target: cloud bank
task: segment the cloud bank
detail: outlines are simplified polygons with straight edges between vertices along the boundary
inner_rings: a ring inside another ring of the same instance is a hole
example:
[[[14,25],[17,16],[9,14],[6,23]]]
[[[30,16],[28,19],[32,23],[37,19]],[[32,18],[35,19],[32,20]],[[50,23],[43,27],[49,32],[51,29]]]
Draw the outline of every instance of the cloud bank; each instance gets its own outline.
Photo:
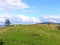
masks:
[[[41,18],[42,22],[51,22],[60,23],[60,16],[58,15],[47,15],[39,17]]]
[[[0,14],[0,24],[4,23],[6,19],[9,19],[10,20],[12,24],[16,24],[25,23],[30,24],[31,23],[35,23],[48,22],[52,22],[59,23],[60,21],[60,16],[51,16],[53,15],[46,16],[48,15],[44,16],[36,17],[31,17],[24,15],[19,14],[15,15],[14,15],[7,13],[2,13],[4,14]]]
[[[21,23],[37,23],[41,21],[35,17],[31,17],[24,15],[19,14],[15,15],[14,15],[7,13],[2,13],[4,14],[0,14],[0,22],[5,22],[6,19],[9,19],[13,24],[16,23],[14,24]]]

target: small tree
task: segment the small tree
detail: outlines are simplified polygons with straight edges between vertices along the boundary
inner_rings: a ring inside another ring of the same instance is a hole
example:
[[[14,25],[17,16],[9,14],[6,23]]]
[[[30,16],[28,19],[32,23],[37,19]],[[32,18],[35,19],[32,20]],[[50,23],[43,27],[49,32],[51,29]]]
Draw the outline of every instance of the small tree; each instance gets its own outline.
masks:
[[[5,26],[9,26],[11,23],[9,19],[6,19],[5,24]]]

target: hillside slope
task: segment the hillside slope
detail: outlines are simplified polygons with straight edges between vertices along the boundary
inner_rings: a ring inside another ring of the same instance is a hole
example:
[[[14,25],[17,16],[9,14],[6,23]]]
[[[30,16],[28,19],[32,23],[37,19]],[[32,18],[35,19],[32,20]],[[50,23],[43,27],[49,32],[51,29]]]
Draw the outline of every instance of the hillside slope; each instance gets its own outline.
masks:
[[[0,28],[0,42],[2,38],[3,41],[4,39],[4,44],[2,45],[60,45],[60,30],[57,30],[57,29],[56,25],[46,25],[36,24],[34,25],[18,25],[10,26],[2,28]]]

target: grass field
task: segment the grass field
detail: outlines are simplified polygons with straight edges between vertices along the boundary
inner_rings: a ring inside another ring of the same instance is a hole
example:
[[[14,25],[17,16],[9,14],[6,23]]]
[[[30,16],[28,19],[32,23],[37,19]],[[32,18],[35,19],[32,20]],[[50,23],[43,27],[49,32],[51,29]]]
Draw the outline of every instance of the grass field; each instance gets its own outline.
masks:
[[[46,25],[40,24],[35,24],[31,25],[18,25],[10,26],[2,28],[0,28],[0,41],[3,40],[4,41],[3,45],[60,45],[60,30],[57,30],[57,26],[55,25],[48,25],[44,24]]]

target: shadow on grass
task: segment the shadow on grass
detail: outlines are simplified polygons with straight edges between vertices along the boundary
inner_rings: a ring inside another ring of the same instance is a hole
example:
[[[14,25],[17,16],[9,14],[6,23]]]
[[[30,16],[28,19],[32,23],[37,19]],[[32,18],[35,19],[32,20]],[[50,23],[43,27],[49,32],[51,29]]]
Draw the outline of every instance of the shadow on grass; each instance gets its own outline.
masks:
[[[58,28],[56,29],[60,30],[60,25],[56,27]]]
[[[0,42],[0,45],[3,45],[4,43],[5,42]]]

